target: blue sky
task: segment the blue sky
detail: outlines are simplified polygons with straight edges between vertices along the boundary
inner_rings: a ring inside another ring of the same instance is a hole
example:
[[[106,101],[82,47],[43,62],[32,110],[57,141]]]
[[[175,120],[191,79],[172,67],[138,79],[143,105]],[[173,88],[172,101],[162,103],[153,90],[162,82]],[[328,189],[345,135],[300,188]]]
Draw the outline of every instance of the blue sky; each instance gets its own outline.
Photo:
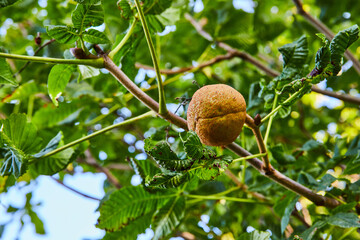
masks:
[[[39,217],[43,220],[47,234],[43,236],[36,234],[32,224],[25,224],[25,227],[20,236],[20,240],[24,239],[29,240],[41,240],[45,239],[58,240],[101,239],[104,234],[104,231],[96,228],[95,226],[99,213],[94,211],[97,209],[99,202],[94,200],[88,199],[70,191],[47,176],[41,176],[36,180],[37,184],[33,193],[32,203],[42,202],[41,206],[35,209]],[[67,185],[89,195],[100,199],[104,196],[103,183],[105,179],[105,175],[101,173],[96,174],[90,173],[78,173],[73,176],[66,176],[64,182]],[[25,195],[29,188],[18,189],[17,187],[13,187],[8,194],[4,194],[0,195],[0,202],[6,206],[10,204],[21,208],[25,202]],[[14,240],[21,223],[17,220],[7,227],[3,235],[3,240]],[[8,221],[9,217],[4,208],[0,206],[0,224]]]

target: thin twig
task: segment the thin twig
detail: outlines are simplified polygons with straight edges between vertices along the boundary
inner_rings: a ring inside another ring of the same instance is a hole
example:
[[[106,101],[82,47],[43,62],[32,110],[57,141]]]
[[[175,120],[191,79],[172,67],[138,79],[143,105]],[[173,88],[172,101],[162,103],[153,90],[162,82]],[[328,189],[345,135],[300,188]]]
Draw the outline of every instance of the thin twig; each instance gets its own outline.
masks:
[[[222,61],[231,59],[235,57],[237,57],[235,53],[228,53],[224,55],[219,55],[215,57],[208,61],[202,63],[197,66],[191,66],[182,68],[172,69],[162,69],[161,68],[160,73],[167,75],[171,75],[178,74],[182,73],[187,72],[195,68],[200,69],[201,69],[214,64]],[[150,66],[141,64],[139,63],[137,63],[135,64],[136,68],[141,68],[150,70],[154,70],[154,68]]]
[[[335,34],[323,23],[320,20],[316,19],[307,12],[304,10],[303,5],[300,0],[293,0],[299,14],[303,16],[309,23],[319,31],[322,33],[330,40],[334,38]],[[345,53],[345,57],[350,60],[353,64],[354,69],[356,70],[359,75],[360,73],[360,63],[350,51],[351,50],[346,50]]]
[[[105,166],[109,169],[120,170],[127,171],[129,170],[133,170],[133,168],[132,168],[127,164],[113,163]]]
[[[247,114],[246,113],[246,118],[245,122],[252,130],[257,142],[258,147],[261,153],[266,155],[262,156],[262,159],[264,163],[264,171],[266,175],[271,175],[274,170],[275,169],[271,166],[267,152],[267,149],[263,139],[258,125],[256,125],[253,118]]]
[[[95,168],[98,172],[102,172],[106,175],[109,182],[117,188],[121,188],[122,186],[118,180],[111,172],[108,168],[104,167],[97,163],[97,162],[91,154],[89,150],[86,150],[85,153],[86,159],[78,159],[77,161],[80,163],[86,164]]]
[[[267,75],[271,77],[275,77],[279,75],[279,72],[268,67],[247,53],[233,48],[227,44],[222,42],[217,41],[218,46],[222,48],[232,55],[240,58],[252,64],[262,71]],[[311,89],[312,91],[320,93],[324,95],[330,96],[347,102],[356,104],[360,106],[360,98],[353,97],[347,94],[341,94],[326,90],[321,90],[315,86],[312,86]],[[198,22],[188,14],[185,14],[185,18],[191,23],[201,36],[212,42],[213,38],[206,32],[202,28]],[[352,56],[353,60],[354,58],[357,63],[359,62]],[[345,52],[345,56],[347,56],[347,52]],[[228,60],[224,58],[223,60]],[[355,68],[355,63],[354,66]]]
[[[61,181],[60,180],[55,178],[51,176],[50,178],[52,179],[61,185],[73,192],[87,198],[98,201],[101,201],[101,199],[96,198],[83,193],[65,184]]]
[[[54,39],[52,39],[42,45],[35,51],[33,56],[36,56],[39,51],[42,50],[42,49],[50,44],[56,40]],[[20,68],[18,72],[14,73],[13,77],[14,75],[14,77],[21,73],[31,62],[32,61],[29,61],[27,62]]]

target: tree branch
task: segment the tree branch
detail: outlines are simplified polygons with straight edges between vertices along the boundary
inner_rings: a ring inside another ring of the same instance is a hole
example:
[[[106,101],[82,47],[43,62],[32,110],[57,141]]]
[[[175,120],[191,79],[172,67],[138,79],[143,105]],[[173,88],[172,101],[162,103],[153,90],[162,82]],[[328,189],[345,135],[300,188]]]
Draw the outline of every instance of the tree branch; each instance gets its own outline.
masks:
[[[262,174],[283,186],[288,189],[294,192],[307,198],[314,203],[319,206],[325,206],[331,208],[333,208],[341,204],[337,200],[333,199],[323,196],[317,194],[308,188],[302,185],[287,177],[275,169],[270,175],[266,175],[264,171],[264,165],[260,159],[254,158],[247,161]],[[112,61],[107,55],[103,55],[105,67],[113,76],[139,100],[148,107],[158,114],[159,104],[144,92],[125,75]],[[186,120],[170,112],[165,115],[159,115],[163,118],[177,126],[184,129],[184,130],[188,130]],[[248,156],[253,155],[235,143],[232,143],[226,146],[229,149],[240,156]]]
[[[355,104],[360,105],[360,98],[355,97],[350,95],[339,93],[331,91],[323,90],[315,86],[312,86],[311,90],[318,93],[329,96],[335,98],[336,98],[343,101]]]
[[[323,23],[320,20],[316,19],[307,12],[304,10],[303,5],[300,0],[293,0],[298,12],[298,14],[302,15],[309,23],[319,31],[322,33],[330,40],[336,35]],[[350,60],[353,64],[354,69],[356,70],[359,75],[360,73],[360,63],[350,51],[351,50],[346,50],[345,53],[345,57]]]
[[[275,77],[281,74],[279,72],[268,67],[247,53],[233,48],[227,44],[222,42],[217,42],[217,45],[225,50],[232,55],[240,58],[250,63],[255,66],[262,71],[267,75],[271,77]],[[341,94],[326,90],[320,90],[317,86],[312,86],[311,89],[312,91],[336,98],[347,102],[356,104],[360,106],[360,98],[353,97],[349,95],[345,94]],[[185,18],[191,23],[201,36],[212,42],[214,41],[212,37],[206,32],[202,28],[198,22],[188,14],[185,14]],[[358,64],[358,61],[352,56],[355,60]],[[346,53],[345,51],[345,56],[347,56]],[[333,33],[331,39],[334,35]],[[299,1],[293,0],[297,2]],[[222,60],[226,60],[225,58]],[[355,68],[355,63],[354,66]],[[360,65],[359,68],[360,70]]]
[[[73,192],[89,199],[95,200],[97,201],[101,201],[101,199],[96,198],[83,193],[77,190],[72,188],[69,186],[65,184],[61,181],[60,180],[55,178],[51,176],[50,178],[54,180],[55,181],[69,190]]]
[[[65,64],[86,65],[99,68],[100,68],[104,67],[102,58],[94,59],[69,59],[51,58],[47,57],[29,56],[24,55],[12,54],[4,53],[0,52],[0,57],[11,59],[21,60],[35,62],[49,63],[56,64]]]

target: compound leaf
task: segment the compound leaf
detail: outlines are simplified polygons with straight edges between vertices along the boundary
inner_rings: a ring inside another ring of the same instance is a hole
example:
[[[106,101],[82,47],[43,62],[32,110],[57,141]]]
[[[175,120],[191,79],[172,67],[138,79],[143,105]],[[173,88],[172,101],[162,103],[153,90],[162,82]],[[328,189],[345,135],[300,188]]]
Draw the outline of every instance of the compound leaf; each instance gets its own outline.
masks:
[[[48,25],[50,26],[46,26],[46,30],[49,36],[55,39],[60,43],[66,43],[70,44],[75,42],[79,37],[76,29],[72,27],[59,25]]]
[[[170,196],[167,194],[161,193],[163,194],[154,193],[152,194],[144,190],[144,188],[140,186],[134,187],[125,187],[120,189],[116,191],[111,194],[108,200],[104,201],[100,208],[100,217],[97,225],[99,228],[111,231],[119,230],[129,224],[135,219],[146,214],[153,212],[158,208],[164,205]]]
[[[168,235],[174,231],[176,227],[180,224],[180,221],[184,218],[185,212],[185,198],[181,196],[171,199],[167,203],[167,204],[160,209],[156,211],[153,217],[152,222],[152,227],[154,231],[154,235],[153,240],[157,240]]]

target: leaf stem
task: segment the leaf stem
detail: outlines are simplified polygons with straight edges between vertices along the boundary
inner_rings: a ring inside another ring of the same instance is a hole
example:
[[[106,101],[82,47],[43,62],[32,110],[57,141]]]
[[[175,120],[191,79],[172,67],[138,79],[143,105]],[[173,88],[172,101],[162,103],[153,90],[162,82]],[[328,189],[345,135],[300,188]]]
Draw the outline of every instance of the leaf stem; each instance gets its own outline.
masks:
[[[347,229],[347,231],[337,240],[343,240],[344,239],[358,229],[355,227],[354,227],[352,228]]]
[[[159,104],[159,113],[160,115],[164,115],[167,113],[165,97],[160,70],[156,54],[154,45],[151,36],[150,37],[150,32],[148,28],[144,14],[140,5],[139,0],[135,0],[136,7],[138,11],[143,27],[145,35],[150,52],[151,56],[154,66],[157,77],[158,83]]]
[[[108,55],[112,60],[116,54],[117,53],[118,53],[125,44],[132,34],[135,28],[136,24],[138,20],[138,19],[135,18],[133,22],[130,27],[130,28],[126,34],[120,42]]]
[[[272,123],[275,116],[275,114],[271,116],[270,117],[266,131],[264,138],[264,144],[267,145],[267,141],[270,133]],[[278,94],[279,93],[275,92],[275,96],[272,108],[273,111],[276,107],[278,98]]]
[[[238,158],[233,160],[232,162],[236,162],[246,160],[255,158],[262,157],[268,154],[266,153],[259,153],[257,154],[256,154],[244,157]]]
[[[248,127],[250,127],[256,139],[259,151],[261,152],[259,153],[263,153],[267,154],[263,156],[262,159],[264,164],[263,169],[266,175],[269,175],[273,173],[274,172],[274,168],[271,165],[268,157],[266,145],[265,144],[259,127],[252,117],[250,115],[246,114],[246,117],[245,122]]]
[[[22,60],[26,61],[39,62],[45,63],[64,64],[71,64],[82,65],[86,65],[98,68],[103,68],[104,66],[104,61],[102,58],[94,59],[69,59],[51,58],[47,57],[29,56],[24,55],[12,54],[4,53],[0,52],[0,57],[5,57],[3,58]]]
[[[93,133],[78,139],[69,143],[50,152],[46,154],[41,157],[42,158],[48,157],[66,149],[75,145],[82,142],[90,139],[106,132],[115,128],[133,123],[139,120],[144,119],[148,117],[150,117],[154,115],[153,111],[150,111],[148,112],[138,116],[124,121],[116,124],[111,125],[107,127]]]
[[[89,50],[86,48],[85,43],[81,34],[79,37],[81,45],[81,47],[85,54],[88,55],[89,54]]]
[[[278,113],[276,112],[284,106],[282,105],[284,105],[289,102],[296,98],[300,93],[301,91],[304,87],[302,88],[298,91],[296,92],[288,98],[282,103],[279,105],[274,109],[267,115],[263,118],[262,117],[261,123],[265,122],[266,120],[276,113]]]
[[[28,101],[27,116],[27,117],[31,120],[33,112],[34,105],[35,95],[30,95]]]
[[[190,198],[200,199],[207,200],[223,200],[239,202],[248,203],[253,203],[266,204],[270,204],[266,202],[261,202],[256,200],[250,199],[239,198],[231,197],[220,196],[212,195],[198,195],[186,194],[185,196],[189,197]]]

